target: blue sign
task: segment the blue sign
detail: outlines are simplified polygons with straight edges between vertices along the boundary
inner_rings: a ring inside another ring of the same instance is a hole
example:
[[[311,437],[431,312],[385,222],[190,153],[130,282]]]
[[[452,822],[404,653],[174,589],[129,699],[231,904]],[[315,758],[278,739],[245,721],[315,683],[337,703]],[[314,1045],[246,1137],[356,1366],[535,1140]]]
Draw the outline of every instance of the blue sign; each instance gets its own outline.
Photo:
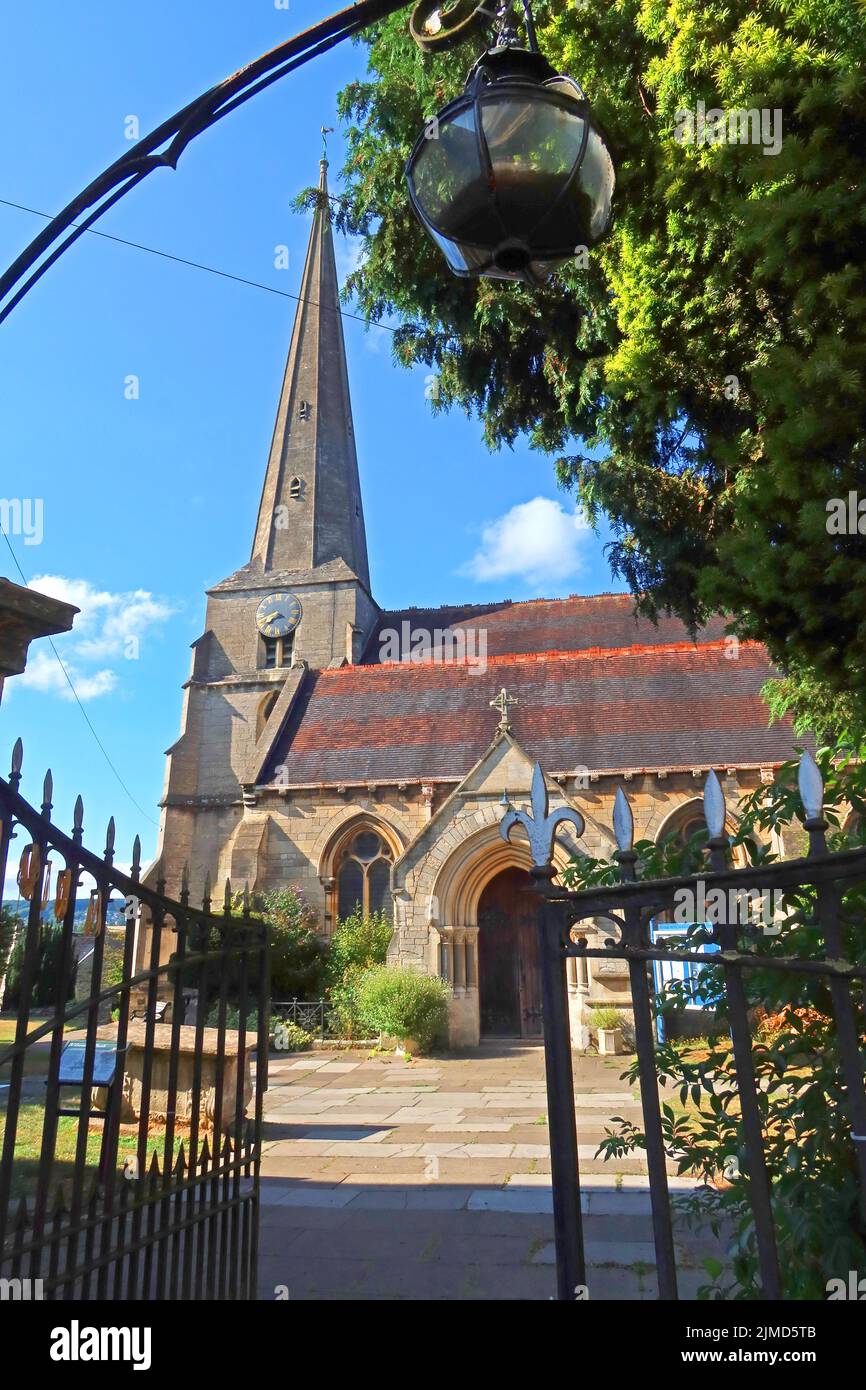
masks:
[[[61,1055],[58,1080],[60,1085],[83,1085],[86,1041],[68,1041],[63,1047]],[[95,1045],[91,1085],[105,1087],[113,1084],[117,1063],[117,1052],[116,1043],[109,1041],[97,1041]]]

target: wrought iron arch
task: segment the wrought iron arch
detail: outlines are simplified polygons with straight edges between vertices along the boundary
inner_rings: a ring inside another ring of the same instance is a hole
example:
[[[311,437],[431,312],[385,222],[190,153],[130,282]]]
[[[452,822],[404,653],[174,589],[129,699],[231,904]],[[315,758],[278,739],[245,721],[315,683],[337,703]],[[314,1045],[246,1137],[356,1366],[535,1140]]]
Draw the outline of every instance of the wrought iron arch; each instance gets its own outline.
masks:
[[[156,168],[176,168],[178,160],[191,141],[267,87],[344,40],[358,35],[363,29],[406,6],[408,0],[360,0],[269,51],[216,84],[159,125],[103,171],[59,212],[0,276],[0,323],[5,319],[48,269],[112,206]]]

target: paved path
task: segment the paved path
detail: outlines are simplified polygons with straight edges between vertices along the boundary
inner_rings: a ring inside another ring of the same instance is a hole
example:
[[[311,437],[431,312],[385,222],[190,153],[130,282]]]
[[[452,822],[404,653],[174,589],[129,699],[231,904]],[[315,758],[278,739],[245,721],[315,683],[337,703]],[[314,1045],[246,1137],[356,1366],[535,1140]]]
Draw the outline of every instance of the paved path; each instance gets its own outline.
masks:
[[[294,1299],[548,1299],[554,1292],[550,1173],[542,1047],[510,1042],[487,1046],[468,1055],[408,1061],[386,1054],[318,1052],[272,1058],[263,1147],[260,1296],[269,1300],[280,1286]],[[614,1114],[641,1121],[638,1097],[619,1079],[627,1059],[575,1058],[575,1088],[590,1298],[649,1298],[657,1296],[645,1161],[637,1156],[607,1164],[594,1155]],[[706,1251],[693,1243],[681,1248],[683,1296],[692,1296],[703,1276],[694,1267]],[[672,1178],[672,1188],[692,1185]]]

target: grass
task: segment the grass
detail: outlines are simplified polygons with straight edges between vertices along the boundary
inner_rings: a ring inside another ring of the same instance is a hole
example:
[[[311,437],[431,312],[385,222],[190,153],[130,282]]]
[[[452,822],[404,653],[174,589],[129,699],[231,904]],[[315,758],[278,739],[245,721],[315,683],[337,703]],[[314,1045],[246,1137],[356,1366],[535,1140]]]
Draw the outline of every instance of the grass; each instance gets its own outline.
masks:
[[[21,1105],[18,1116],[11,1194],[16,1197],[32,1196],[36,1191],[44,1118],[44,1105],[32,1103]],[[78,1120],[71,1117],[59,1117],[51,1181],[52,1192],[57,1183],[70,1185],[73,1174],[78,1131]],[[92,1122],[87,1134],[85,1186],[97,1173],[102,1137],[102,1122]],[[118,1146],[118,1171],[122,1170],[125,1158],[137,1154],[137,1133],[120,1134]],[[165,1134],[164,1127],[154,1127],[149,1131],[147,1143],[148,1162],[153,1151],[162,1157]],[[0,1143],[5,1131],[5,1114],[0,1112]],[[174,1152],[176,1156],[184,1136],[175,1137]]]
[[[24,1077],[47,1076],[50,1047],[50,1033],[44,1040],[31,1046],[25,1053]],[[16,1019],[11,1016],[0,1018],[0,1052],[12,1044],[15,1038]],[[9,1081],[10,1063],[0,1067],[0,1085]],[[29,1032],[46,1022],[44,1018],[30,1019]],[[0,1101],[4,1093],[0,1089]]]

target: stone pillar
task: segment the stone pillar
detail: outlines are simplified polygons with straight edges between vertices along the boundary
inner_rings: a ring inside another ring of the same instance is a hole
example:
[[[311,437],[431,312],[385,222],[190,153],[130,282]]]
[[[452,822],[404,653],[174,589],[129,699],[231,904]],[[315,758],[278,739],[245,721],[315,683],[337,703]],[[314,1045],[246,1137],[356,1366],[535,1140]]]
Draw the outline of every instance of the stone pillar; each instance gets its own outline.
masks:
[[[469,1047],[478,1045],[480,1038],[480,1019],[477,984],[477,927],[445,927],[440,925],[436,927],[442,946],[442,965],[439,972],[453,988],[449,1007],[449,1046],[454,1047]]]
[[[478,926],[465,928],[466,987],[478,991]]]
[[[453,983],[455,991],[465,991],[466,985],[465,928],[453,928],[453,942],[454,974]]]

